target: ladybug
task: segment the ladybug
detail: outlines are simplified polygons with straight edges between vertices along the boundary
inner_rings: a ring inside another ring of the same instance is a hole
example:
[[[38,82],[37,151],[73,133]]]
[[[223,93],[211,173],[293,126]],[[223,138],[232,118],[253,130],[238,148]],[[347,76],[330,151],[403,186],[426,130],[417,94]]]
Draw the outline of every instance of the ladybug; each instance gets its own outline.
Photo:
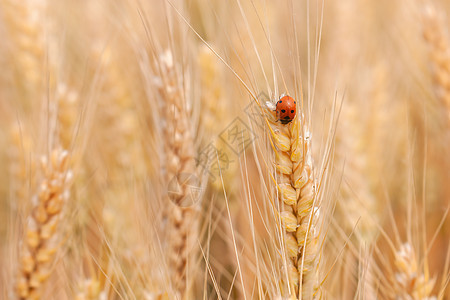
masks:
[[[278,120],[280,120],[282,124],[287,124],[291,122],[295,117],[296,113],[296,102],[292,97],[288,96],[284,96],[277,102],[276,107],[276,112]]]

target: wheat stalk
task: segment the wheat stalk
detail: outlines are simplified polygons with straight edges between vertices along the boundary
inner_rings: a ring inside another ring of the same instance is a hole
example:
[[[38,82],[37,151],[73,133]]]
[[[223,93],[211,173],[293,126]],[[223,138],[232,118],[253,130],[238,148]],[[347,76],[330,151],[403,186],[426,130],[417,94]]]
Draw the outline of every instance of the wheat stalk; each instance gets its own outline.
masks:
[[[275,155],[275,165],[277,173],[276,183],[277,183],[280,214],[284,231],[284,238],[287,258],[288,278],[291,299],[313,299],[318,286],[317,281],[319,242],[319,231],[317,227],[319,212],[318,208],[314,206],[315,196],[313,163],[311,153],[310,136],[304,118],[299,118],[299,112],[293,121],[285,125],[279,122],[274,111],[267,110],[267,122],[272,140],[272,148]]]
[[[41,162],[41,166],[44,177],[40,185],[38,193],[32,200],[33,208],[28,218],[21,247],[19,266],[19,272],[17,284],[17,291],[18,299],[39,299],[45,282],[50,275],[55,254],[60,246],[61,237],[57,232],[63,215],[63,211],[65,203],[69,198],[69,184],[71,177],[71,173],[68,169],[69,156],[67,151],[59,150],[54,150],[49,158],[44,157]]]

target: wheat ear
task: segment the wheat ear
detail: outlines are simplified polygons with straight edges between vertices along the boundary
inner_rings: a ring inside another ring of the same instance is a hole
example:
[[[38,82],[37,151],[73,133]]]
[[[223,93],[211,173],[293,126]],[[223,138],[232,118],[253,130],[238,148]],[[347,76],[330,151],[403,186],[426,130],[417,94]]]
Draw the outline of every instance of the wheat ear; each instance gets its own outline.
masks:
[[[17,293],[18,299],[39,299],[45,282],[50,275],[55,254],[60,246],[61,238],[57,233],[60,222],[63,216],[62,212],[65,203],[69,197],[69,184],[71,177],[71,173],[68,169],[69,156],[67,151],[59,150],[54,150],[49,158],[45,157],[42,159],[41,164],[44,178],[41,182],[38,193],[32,200],[33,207],[31,213],[28,218],[21,247],[19,267],[19,275],[17,285]]]
[[[8,28],[12,39],[14,43],[14,58],[18,66],[21,83],[26,95],[25,99],[32,99],[27,97],[32,97],[36,98],[36,95],[41,95],[42,89],[42,75],[45,58],[44,52],[43,21],[42,14],[44,7],[44,1],[19,1],[5,0],[3,6]]]
[[[411,299],[417,300],[422,299],[428,300],[437,299],[431,295],[435,282],[435,279],[430,279],[427,273],[420,270],[419,269],[414,250],[409,243],[402,244],[395,254],[395,265],[396,269],[395,278],[396,299],[400,299],[404,300]]]
[[[313,165],[310,144],[310,135],[303,117],[299,119],[299,112],[292,122],[285,124],[279,122],[274,111],[267,110],[267,121],[272,142],[272,148],[275,155],[275,164],[277,176],[276,180],[277,184],[281,220],[283,225],[287,262],[289,287],[291,299],[313,299],[317,286],[317,281],[319,242],[319,231],[317,227],[318,208],[314,207],[315,194]]]
[[[64,149],[70,149],[72,145],[76,122],[77,122],[77,108],[79,97],[78,93],[67,85],[63,83],[57,85],[56,95],[57,107],[58,107],[57,122],[59,126],[58,129],[58,136],[59,142]]]
[[[435,93],[440,102],[447,113],[448,123],[450,126],[450,43],[448,33],[442,16],[438,14],[432,5],[426,7],[423,19],[423,35],[425,40],[428,45],[430,62]]]
[[[75,300],[96,300],[100,298],[100,281],[95,278],[89,278],[82,282],[81,285],[79,292],[75,295]]]
[[[158,89],[161,105],[160,113],[163,118],[163,148],[165,157],[163,161],[165,170],[165,182],[169,189],[165,202],[166,208],[166,216],[168,221],[167,236],[167,258],[170,277],[178,297],[185,299],[189,298],[190,289],[192,285],[192,266],[195,256],[195,246],[199,235],[198,224],[199,206],[197,194],[192,185],[197,179],[197,175],[193,134],[190,125],[190,116],[189,107],[185,97],[183,82],[178,75],[173,61],[172,54],[168,51],[163,54],[160,59],[161,77],[161,85]],[[171,189],[171,183],[175,183],[176,190]]]

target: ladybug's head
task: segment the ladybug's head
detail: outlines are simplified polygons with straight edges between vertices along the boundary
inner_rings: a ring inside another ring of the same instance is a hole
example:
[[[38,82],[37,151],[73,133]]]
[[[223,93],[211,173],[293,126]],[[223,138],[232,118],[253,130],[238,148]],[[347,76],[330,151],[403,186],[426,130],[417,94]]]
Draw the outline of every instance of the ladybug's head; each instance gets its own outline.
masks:
[[[289,117],[287,116],[283,119],[279,119],[282,124],[287,124],[291,122],[293,120]]]

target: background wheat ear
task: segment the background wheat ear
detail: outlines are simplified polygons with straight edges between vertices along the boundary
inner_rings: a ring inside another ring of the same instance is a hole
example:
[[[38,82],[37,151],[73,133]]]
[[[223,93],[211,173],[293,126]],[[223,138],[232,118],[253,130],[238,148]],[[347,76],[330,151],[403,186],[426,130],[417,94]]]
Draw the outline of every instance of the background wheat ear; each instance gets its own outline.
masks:
[[[434,278],[430,278],[428,273],[421,270],[417,260],[415,252],[411,244],[407,243],[401,245],[395,253],[395,258],[394,263],[396,268],[395,273],[395,279],[396,299],[426,299],[428,300],[437,299],[432,293],[436,279]]]
[[[94,300],[99,299],[100,293],[100,285],[99,281],[95,278],[90,278],[81,283],[81,286],[79,292],[75,295],[75,300]]]
[[[57,233],[64,215],[63,212],[65,203],[70,199],[69,186],[72,176],[72,172],[68,169],[69,157],[69,152],[59,149],[55,149],[49,157],[43,157],[41,161],[42,177],[38,191],[32,200],[33,207],[26,224],[20,252],[19,271],[17,283],[17,293],[19,299],[40,299],[44,285],[51,273],[54,260],[55,254],[61,247],[61,235]]]
[[[429,63],[432,75],[434,91],[437,98],[442,108],[442,111],[445,112],[447,119],[447,126],[450,126],[450,39],[448,29],[446,26],[446,21],[442,13],[438,13],[435,7],[430,4],[424,8],[422,18],[423,36],[428,48]]]
[[[180,74],[171,51],[167,50],[159,56],[159,84],[157,96],[159,102],[161,118],[165,119],[162,130],[162,163],[163,185],[167,189],[164,193],[163,200],[165,206],[164,213],[167,223],[163,239],[167,247],[165,254],[167,261],[169,277],[173,286],[175,293],[174,297],[180,297],[188,300],[192,295],[195,279],[196,263],[198,254],[199,226],[200,207],[202,198],[200,176],[196,168],[194,137],[191,121],[190,105],[187,98],[185,76]]]
[[[10,40],[13,41],[13,54],[11,58],[17,64],[16,77],[18,88],[20,95],[17,100],[25,107],[34,107],[32,99],[43,97],[39,101],[44,97],[43,91],[44,83],[42,76],[44,69],[45,56],[44,41],[44,29],[46,20],[44,14],[46,5],[45,1],[22,1],[20,2],[7,0],[0,3],[5,19],[8,30]]]

